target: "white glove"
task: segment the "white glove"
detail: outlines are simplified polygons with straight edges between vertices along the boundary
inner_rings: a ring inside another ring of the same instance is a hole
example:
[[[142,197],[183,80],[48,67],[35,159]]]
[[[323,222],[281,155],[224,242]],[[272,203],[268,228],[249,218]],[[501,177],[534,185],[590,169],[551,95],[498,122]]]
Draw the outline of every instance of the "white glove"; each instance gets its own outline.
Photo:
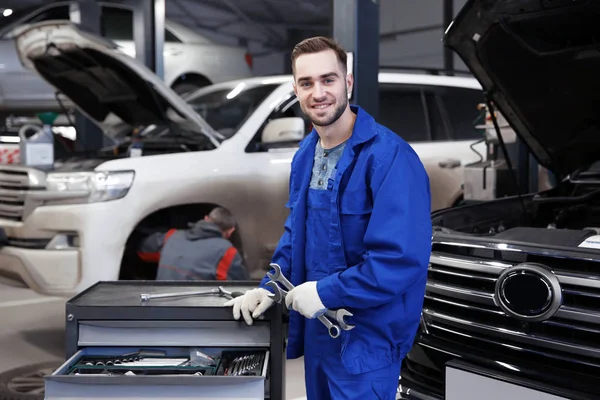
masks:
[[[233,313],[234,319],[239,320],[240,316],[240,312],[248,325],[252,325],[253,319],[258,317],[274,304],[274,301],[267,296],[272,293],[262,288],[256,288],[248,291],[243,295],[230,300],[223,305],[226,306],[233,306]]]
[[[292,309],[298,312],[307,318],[316,318],[325,313],[327,309],[322,302],[317,291],[317,281],[310,281],[297,286],[293,289],[289,291],[286,297],[286,305],[288,309]]]

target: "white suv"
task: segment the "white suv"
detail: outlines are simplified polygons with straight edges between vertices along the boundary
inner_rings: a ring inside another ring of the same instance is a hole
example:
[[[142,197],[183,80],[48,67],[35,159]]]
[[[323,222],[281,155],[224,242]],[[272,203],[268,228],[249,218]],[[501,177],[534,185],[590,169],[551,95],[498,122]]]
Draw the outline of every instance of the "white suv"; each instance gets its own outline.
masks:
[[[140,237],[154,231],[187,226],[218,204],[232,210],[239,222],[238,234],[233,243],[241,249],[252,275],[257,278],[262,276],[280,236],[287,213],[288,181],[291,161],[299,142],[311,129],[293,93],[291,76],[263,77],[227,82],[201,89],[183,100],[140,63],[66,23],[42,23],[21,32],[17,38],[17,48],[25,64],[63,92],[86,114],[97,122],[114,141],[115,145],[99,152],[95,158],[75,156],[58,162],[49,170],[18,166],[0,167],[0,224],[9,239],[9,244],[0,250],[0,272],[18,277],[41,293],[70,296],[98,281],[136,278],[153,279],[156,266],[143,263],[136,255],[136,244]],[[461,197],[461,168],[444,168],[439,164],[466,164],[479,158],[469,147],[481,135],[472,127],[483,92],[475,79],[409,73],[381,72],[379,120],[411,143],[421,157],[431,178],[433,209],[453,206]],[[132,126],[140,129],[143,157],[129,157]],[[94,84],[83,78],[99,65],[103,72]],[[95,59],[94,63],[73,67],[66,59]],[[49,40],[61,51],[45,48]]]

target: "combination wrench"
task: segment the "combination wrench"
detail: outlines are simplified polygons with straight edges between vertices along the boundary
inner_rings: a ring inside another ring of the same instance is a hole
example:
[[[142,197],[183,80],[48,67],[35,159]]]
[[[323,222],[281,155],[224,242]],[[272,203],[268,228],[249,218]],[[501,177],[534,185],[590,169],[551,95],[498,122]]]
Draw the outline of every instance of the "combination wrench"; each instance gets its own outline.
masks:
[[[198,291],[179,292],[155,294],[143,293],[140,296],[142,302],[146,302],[152,299],[159,299],[181,297],[199,296],[206,295],[216,295],[225,297],[231,299],[243,295],[243,292],[230,292],[226,290],[220,285],[217,289]]]
[[[334,319],[338,322],[340,328],[347,331],[354,329],[355,325],[351,325],[345,322],[344,318],[347,316],[352,316],[353,314],[344,309],[340,309],[338,310],[327,310],[325,314],[326,315]],[[288,292],[280,287],[275,281],[272,280],[268,282],[267,281],[266,286],[268,286],[272,289],[273,293],[268,295],[274,302],[279,303],[285,300]]]
[[[267,272],[267,276],[272,280],[266,284],[273,288],[274,294],[270,296],[275,302],[280,302],[284,300],[287,292],[279,287],[275,282],[279,282],[288,290],[292,290],[294,287],[288,279],[282,274],[280,266],[277,264],[273,263],[269,265],[274,270],[273,274],[271,271]],[[353,314],[343,309],[334,311],[332,310],[327,310],[326,315],[336,319],[340,324],[344,330],[351,330],[355,326],[346,324],[344,321],[344,316],[352,316]],[[340,330],[338,326],[333,324],[327,319],[325,315],[322,315],[316,318],[328,328],[329,335],[333,338],[337,338],[340,334]]]

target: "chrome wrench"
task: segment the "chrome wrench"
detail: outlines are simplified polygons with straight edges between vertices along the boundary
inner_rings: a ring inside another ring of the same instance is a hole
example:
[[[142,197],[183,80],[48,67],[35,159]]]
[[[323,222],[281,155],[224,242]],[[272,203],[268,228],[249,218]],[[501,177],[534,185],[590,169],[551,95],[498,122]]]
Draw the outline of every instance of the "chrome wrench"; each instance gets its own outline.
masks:
[[[217,295],[232,299],[232,298],[237,297],[244,294],[240,292],[232,292],[226,291],[221,285],[217,289],[198,291],[179,292],[167,293],[154,294],[142,293],[140,296],[142,302],[146,302],[152,299],[161,299],[166,298],[185,297],[193,296],[212,295]]]
[[[276,303],[280,303],[284,302],[285,298],[286,297],[288,292],[280,287],[275,281],[271,280],[272,281],[269,281],[264,285],[270,287],[273,291],[273,293],[268,294],[269,298],[275,302]]]
[[[295,287],[289,281],[282,273],[281,268],[278,264],[272,263],[271,262],[270,267],[274,269],[275,272],[273,274],[271,271],[267,272],[267,276],[273,281],[282,283],[283,285],[288,291],[293,289]]]
[[[276,294],[274,296],[273,300],[278,299],[281,301],[283,301],[287,295],[287,291],[285,291],[278,286],[275,282],[279,282],[283,284],[287,290],[292,290],[294,287],[288,279],[282,274],[280,266],[277,264],[273,263],[269,265],[276,271],[273,273],[267,271],[267,276],[272,280],[268,284],[273,283],[269,286],[274,289]],[[339,337],[340,333],[340,328],[332,323],[327,319],[325,315],[320,315],[317,319],[322,323],[323,323],[328,330],[330,337],[335,338]]]
[[[327,310],[326,314],[337,321],[339,325],[342,329],[347,331],[355,328],[355,325],[347,324],[344,319],[346,316],[350,317],[354,315],[345,309],[339,309],[337,310]],[[289,291],[294,287],[281,272],[281,267],[277,264],[273,263],[269,265],[274,269],[275,273],[268,272],[267,275],[271,280],[271,282],[276,281],[281,282]],[[281,289],[277,284],[270,285],[267,283],[273,290],[275,294],[270,296],[275,302],[279,303],[287,294],[287,292]]]
[[[327,310],[326,315],[336,320],[338,323],[341,329],[348,331],[354,329],[356,325],[352,325],[348,324],[344,321],[344,317],[349,316],[353,316],[353,314],[348,311],[344,309],[340,309],[336,310]]]

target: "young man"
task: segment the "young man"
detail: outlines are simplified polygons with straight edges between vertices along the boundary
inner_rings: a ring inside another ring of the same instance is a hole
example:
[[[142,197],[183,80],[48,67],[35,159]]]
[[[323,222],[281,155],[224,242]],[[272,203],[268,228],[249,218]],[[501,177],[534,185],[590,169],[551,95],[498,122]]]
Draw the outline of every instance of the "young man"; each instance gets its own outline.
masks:
[[[204,219],[195,223],[186,230],[180,230],[172,229],[165,233],[157,232],[145,238],[140,245],[138,254],[144,261],[159,262],[156,280],[248,280],[248,274],[236,249],[229,240],[235,230],[236,222],[232,214],[224,208],[218,207],[212,210]]]
[[[288,207],[290,214],[272,261],[280,265],[284,274],[295,287],[287,296],[286,303],[291,310],[287,354],[289,359],[304,356],[307,399],[395,399],[401,361],[411,347],[418,328],[424,295],[431,244],[430,193],[428,176],[417,155],[409,145],[395,133],[378,123],[363,109],[348,102],[354,78],[346,71],[346,52],[329,38],[315,37],[301,42],[294,49],[291,56],[295,91],[303,111],[314,124],[314,129],[301,144],[292,161]],[[269,280],[265,276],[260,286],[227,303],[232,306],[235,320],[242,315],[248,324],[273,304],[264,285]],[[324,325],[315,318],[329,309],[345,308],[355,315],[349,320],[356,328],[341,333],[337,339],[330,338]]]

